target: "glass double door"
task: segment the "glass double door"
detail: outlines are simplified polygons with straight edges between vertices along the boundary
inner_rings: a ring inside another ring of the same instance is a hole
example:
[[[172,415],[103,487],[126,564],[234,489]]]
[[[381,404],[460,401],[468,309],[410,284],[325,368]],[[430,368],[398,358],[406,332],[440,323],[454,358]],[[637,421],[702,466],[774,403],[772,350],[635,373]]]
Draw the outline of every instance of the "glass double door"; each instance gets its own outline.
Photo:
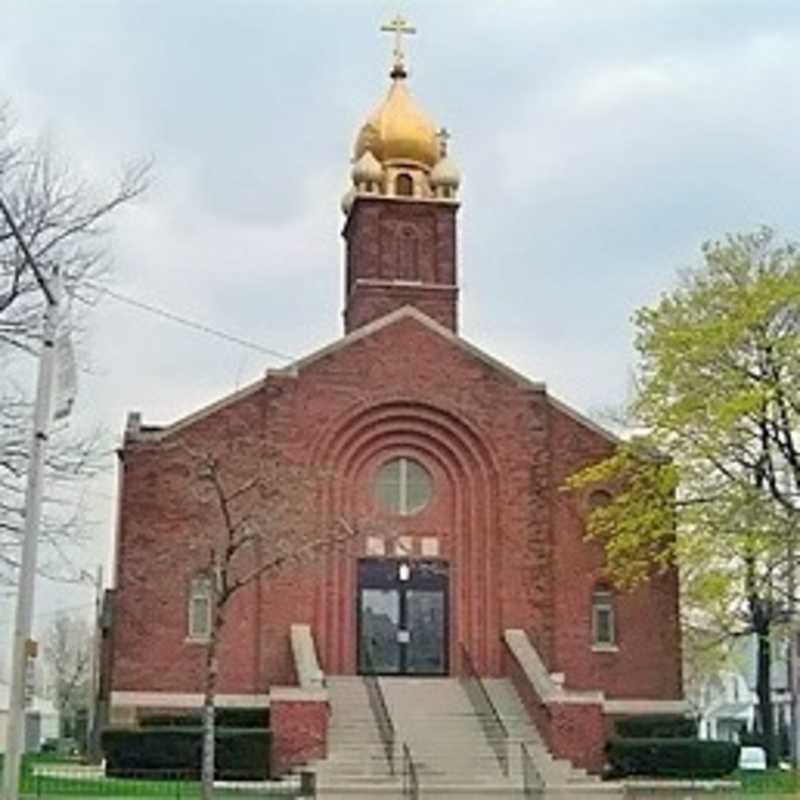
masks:
[[[410,561],[399,559],[364,559],[359,562],[358,610],[358,660],[360,674],[443,675],[448,673],[448,614],[447,599],[448,579],[446,562],[438,560]]]

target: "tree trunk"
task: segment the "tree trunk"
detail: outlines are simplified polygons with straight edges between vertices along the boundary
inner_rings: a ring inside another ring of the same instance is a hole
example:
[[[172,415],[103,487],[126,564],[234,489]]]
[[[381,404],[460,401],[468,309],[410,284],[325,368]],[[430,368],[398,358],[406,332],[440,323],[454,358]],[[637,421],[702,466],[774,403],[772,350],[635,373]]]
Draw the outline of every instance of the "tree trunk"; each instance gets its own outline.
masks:
[[[762,623],[757,631],[757,672],[756,691],[758,699],[758,724],[766,752],[768,764],[773,767],[777,764],[776,741],[774,726],[774,711],[771,692],[771,658],[770,621],[767,617]]]
[[[203,746],[202,751],[201,794],[202,800],[213,800],[213,785],[215,770],[215,697],[218,669],[217,648],[218,628],[215,617],[206,650],[206,666],[203,713]]]

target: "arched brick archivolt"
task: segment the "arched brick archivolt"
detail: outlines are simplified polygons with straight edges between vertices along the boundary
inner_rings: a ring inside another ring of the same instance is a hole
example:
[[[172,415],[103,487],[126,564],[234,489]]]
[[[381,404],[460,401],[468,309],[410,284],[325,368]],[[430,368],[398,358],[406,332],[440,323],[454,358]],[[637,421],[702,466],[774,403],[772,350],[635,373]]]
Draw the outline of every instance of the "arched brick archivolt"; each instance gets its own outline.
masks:
[[[378,531],[383,524],[392,535],[436,535],[441,541],[441,556],[450,563],[450,662],[452,671],[459,669],[458,643],[464,641],[482,672],[497,673],[500,667],[502,537],[499,530],[498,475],[496,460],[484,435],[462,415],[431,404],[392,398],[366,407],[357,407],[333,422],[319,438],[310,454],[315,474],[322,474],[324,487],[319,498],[323,518],[343,518]],[[350,673],[356,670],[356,570],[359,551],[364,554],[361,540],[344,552],[329,554],[315,600],[315,628],[324,667],[329,673]],[[414,457],[433,474],[436,490],[429,507],[413,517],[396,517],[380,513],[374,501],[373,482],[379,465],[396,456]]]

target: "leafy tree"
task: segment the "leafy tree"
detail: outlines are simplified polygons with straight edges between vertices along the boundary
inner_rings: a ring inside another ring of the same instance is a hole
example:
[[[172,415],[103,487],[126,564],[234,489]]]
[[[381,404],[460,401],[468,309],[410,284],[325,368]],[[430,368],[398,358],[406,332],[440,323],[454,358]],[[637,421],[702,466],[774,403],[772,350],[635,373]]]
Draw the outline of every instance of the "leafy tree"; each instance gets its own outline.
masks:
[[[57,265],[69,296],[84,300],[86,309],[98,299],[99,285],[110,269],[104,246],[110,217],[122,206],[137,198],[147,186],[148,163],[139,161],[125,168],[116,184],[105,191],[97,191],[56,160],[46,146],[21,139],[14,132],[7,107],[0,104],[0,196],[35,261],[47,277]],[[44,296],[7,219],[0,214],[0,584],[12,581],[17,567],[23,520],[24,494],[30,436],[32,389],[21,379],[39,348]],[[64,424],[55,430],[48,448],[45,483],[46,491],[41,530],[42,539],[57,546],[49,551],[56,554],[58,543],[80,536],[80,506],[75,497],[75,486],[94,474],[108,450],[99,431],[66,432]],[[43,570],[57,576],[62,566],[57,556],[55,565],[44,563]],[[80,328],[80,316],[73,312],[70,323]]]
[[[663,296],[658,304],[635,314],[636,344],[640,358],[637,387],[630,418],[648,434],[619,447],[611,457],[572,476],[568,484],[575,490],[602,484],[614,488],[614,502],[591,512],[587,533],[604,544],[609,575],[621,587],[634,587],[653,572],[678,566],[688,618],[722,638],[754,634],[758,637],[757,685],[759,726],[772,757],[774,724],[770,686],[771,658],[770,638],[789,617],[793,568],[800,549],[800,262],[796,245],[779,242],[773,230],[764,228],[703,245],[703,264],[683,275],[679,287]]]

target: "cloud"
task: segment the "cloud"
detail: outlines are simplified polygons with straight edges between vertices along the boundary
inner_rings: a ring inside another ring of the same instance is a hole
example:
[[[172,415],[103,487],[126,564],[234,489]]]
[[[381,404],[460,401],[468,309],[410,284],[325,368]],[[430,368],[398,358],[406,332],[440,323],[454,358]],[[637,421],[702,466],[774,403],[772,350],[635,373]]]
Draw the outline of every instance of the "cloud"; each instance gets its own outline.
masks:
[[[453,130],[452,151],[465,176],[460,228],[463,328],[465,335],[584,409],[617,404],[624,398],[632,356],[630,316],[637,306],[653,301],[706,238],[769,221],[797,234],[795,188],[800,182],[800,109],[794,77],[800,70],[800,9],[795,2],[731,3],[724,0],[622,0],[610,4],[573,0],[417,3],[403,9],[420,30],[409,46],[412,91],[433,118]],[[121,214],[111,237],[117,289],[231,333],[292,354],[303,354],[339,335],[342,298],[339,200],[345,186],[356,128],[386,91],[390,43],[376,31],[394,4],[368,2],[95,3],[29,2],[5,9],[0,44],[2,86],[27,132],[50,132],[59,150],[82,172],[101,182],[131,155],[154,155],[157,179],[147,199]],[[84,412],[119,432],[126,409],[139,409],[151,421],[169,421],[259,375],[270,359],[107,300],[93,320],[92,348],[99,375],[86,381]],[[107,548],[108,526],[97,531],[97,553]],[[98,510],[113,518],[108,502]]]

